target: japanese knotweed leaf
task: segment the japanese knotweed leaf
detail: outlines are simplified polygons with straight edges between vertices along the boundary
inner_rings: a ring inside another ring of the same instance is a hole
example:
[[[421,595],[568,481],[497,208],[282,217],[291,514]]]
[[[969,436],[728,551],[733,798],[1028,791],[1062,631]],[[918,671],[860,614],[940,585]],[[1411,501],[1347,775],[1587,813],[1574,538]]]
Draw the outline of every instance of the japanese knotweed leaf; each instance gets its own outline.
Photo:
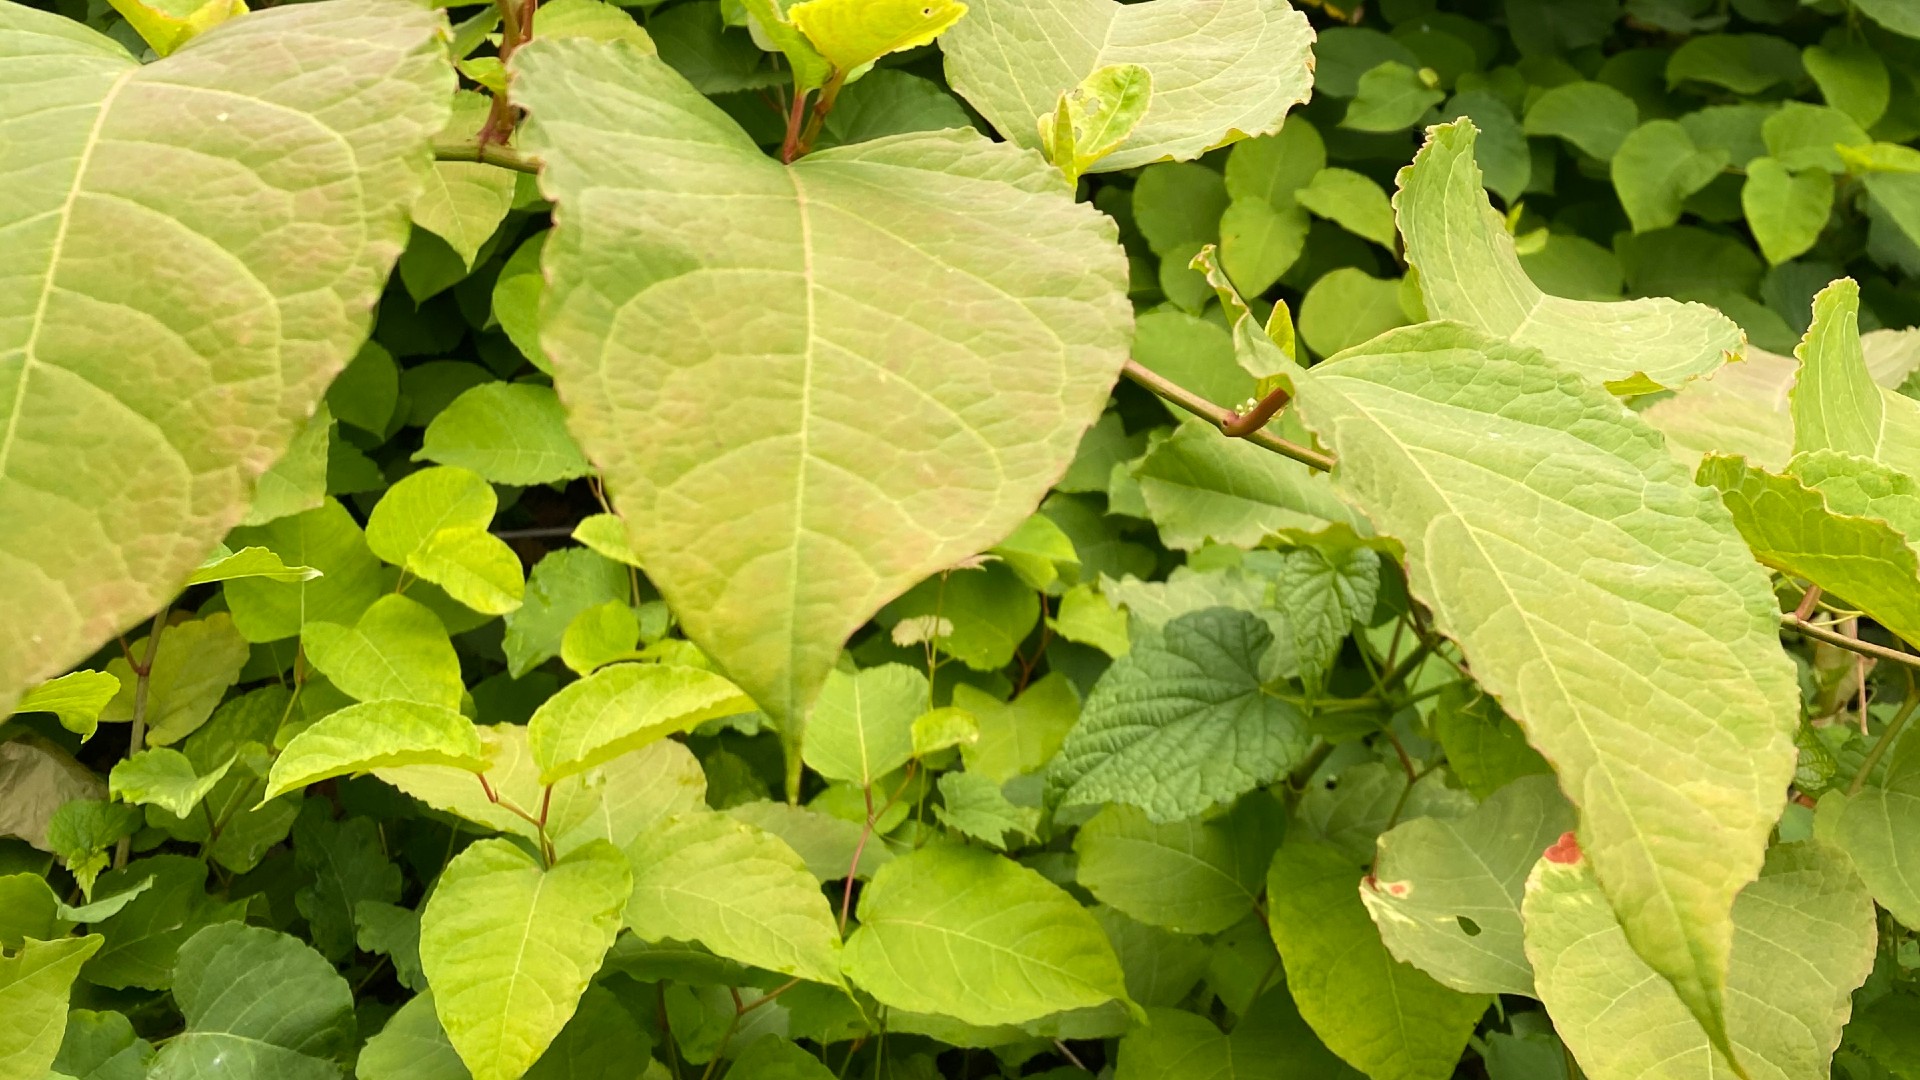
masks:
[[[608,761],[677,732],[689,730],[708,720],[753,710],[750,702],[727,680],[711,672],[683,665],[622,663],[608,666],[558,692],[535,711],[527,726],[528,743],[546,785]]]
[[[329,714],[296,734],[273,762],[263,802],[289,790],[332,777],[386,767],[436,765],[478,774],[490,767],[477,731],[468,719],[452,709],[433,704],[401,700],[381,700],[352,705]]]
[[[9,265],[0,292],[0,472],[0,610],[36,614],[0,627],[0,713],[27,687],[70,666],[169,598],[246,511],[255,480],[286,450],[368,333],[373,307],[408,234],[408,210],[430,164],[429,142],[446,118],[453,78],[444,61],[439,14],[398,0],[331,0],[250,14],[214,28],[165,59],[143,67],[114,41],[57,15],[0,3],[0,230]]]
[[[1759,878],[1742,892],[1732,910],[1733,944],[1729,981],[1728,1026],[1741,1064],[1755,1080],[1826,1080],[1842,1027],[1851,1013],[1851,995],[1872,969],[1877,934],[1872,902],[1843,854],[1816,841],[1776,846]],[[1667,983],[1656,978],[1629,946],[1587,863],[1572,845],[1561,844],[1539,861],[1525,889],[1526,944],[1538,989],[1558,1031],[1591,1080],[1682,1080],[1733,1073]]]
[[[1229,143],[1278,131],[1290,108],[1307,100],[1312,86],[1314,32],[1303,13],[1281,0],[1164,0],[1128,5],[1108,0],[972,0],[969,13],[940,39],[949,83],[1006,138],[1023,147],[1039,147],[1038,117],[1052,114],[1060,97],[1101,68],[1130,63],[1144,68],[1152,83],[1146,114],[1117,149],[1085,167],[1092,172],[1126,169],[1161,160],[1187,160]]]
[[[26,938],[12,956],[0,952],[0,1008],[4,1008],[9,1023],[0,1032],[0,1075],[24,1078],[42,1076],[55,1059],[67,1021],[70,990],[82,964],[99,948],[103,940],[99,935],[43,941]]]
[[[969,132],[911,133],[823,151],[783,167],[663,62],[614,43],[539,41],[516,53],[516,97],[533,115],[526,142],[545,162],[542,184],[559,209],[545,247],[544,348],[575,434],[606,477],[640,560],[692,639],[767,711],[796,731],[849,634],[911,585],[1011,534],[1066,468],[1126,358],[1130,325],[1125,266],[1111,220],[1074,201],[1042,158]],[[719,213],[740,227],[715,228]]]
[[[1902,740],[1897,743],[1883,774],[1852,796],[1830,791],[1820,799],[1816,821],[1816,836],[1846,853],[1876,902],[1906,927],[1920,926],[1920,842],[1920,765],[1920,740]]]
[[[1418,270],[1422,297],[1431,318],[1459,321],[1533,349],[1619,391],[1640,392],[1678,385],[1713,370],[1744,348],[1744,335],[1736,323],[1706,305],[1656,297],[1614,302],[1574,300],[1548,295],[1534,284],[1520,263],[1511,234],[1489,204],[1474,154],[1476,129],[1468,119],[1429,128],[1425,144],[1399,176],[1394,206],[1410,263]]]
[[[1778,644],[1778,612],[1769,583],[1713,492],[1695,486],[1655,433],[1591,380],[1530,350],[1453,323],[1398,329],[1292,376],[1300,415],[1336,453],[1335,486],[1406,550],[1409,592],[1432,609],[1436,629],[1459,643],[1480,685],[1495,697],[1552,764],[1581,817],[1580,838],[1635,950],[1664,977],[1721,1043],[1726,1039],[1726,980],[1733,896],[1756,874],[1793,770],[1798,695],[1793,668]],[[1257,347],[1264,337],[1244,319],[1238,336],[1243,348]]]
[[[476,1080],[518,1080],[563,1029],[618,931],[631,880],[626,860],[611,844],[598,841],[584,845],[545,869],[511,841],[495,838],[475,842],[452,861],[441,876],[422,914],[420,955],[443,1029]]]
[[[1073,897],[1033,870],[981,849],[936,843],[880,868],[861,896],[858,911],[861,926],[847,941],[844,957],[846,975],[882,1003],[903,1011],[938,1014],[981,1026],[1024,1023],[1060,1011],[1098,1006],[1113,1000],[1130,1005],[1120,965],[1101,925]]]
[[[1869,368],[1858,329],[1859,287],[1852,279],[1841,278],[1815,295],[1810,326],[1794,354],[1800,365],[1789,398],[1795,454],[1828,448],[1872,459],[1911,476],[1920,476],[1920,403],[1876,384]]]
[[[1379,837],[1374,871],[1362,884],[1360,894],[1390,953],[1461,992],[1534,995],[1532,974],[1523,948],[1521,906],[1524,883],[1543,850],[1574,825],[1574,814],[1549,776],[1534,774],[1507,784],[1464,818],[1420,817],[1405,821]]]
[[[334,1059],[351,1051],[357,1031],[350,987],[325,958],[297,938],[263,928],[225,922],[202,929],[181,946],[174,968],[174,993],[187,1020],[187,1029],[166,1042],[148,1075],[156,1080],[187,1080],[211,1075],[243,1080],[318,1080],[339,1075]]]

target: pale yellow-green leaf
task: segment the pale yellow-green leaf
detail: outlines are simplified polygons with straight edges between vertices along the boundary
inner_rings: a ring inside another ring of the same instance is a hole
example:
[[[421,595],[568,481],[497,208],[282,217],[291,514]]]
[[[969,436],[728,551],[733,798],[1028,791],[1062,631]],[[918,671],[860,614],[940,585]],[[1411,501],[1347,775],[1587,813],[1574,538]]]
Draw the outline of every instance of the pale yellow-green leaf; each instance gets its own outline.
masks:
[[[404,596],[391,593],[370,606],[352,627],[322,621],[306,625],[301,638],[308,662],[346,696],[364,702],[400,700],[458,709],[464,691],[459,661],[444,624],[430,609]]]
[[[1114,171],[1162,160],[1188,160],[1218,146],[1279,131],[1289,109],[1307,99],[1311,88],[1313,32],[1304,15],[1282,0],[1160,0],[1128,5],[1107,0],[972,0],[970,13],[941,39],[948,82],[1006,138],[1023,147],[1039,146],[1035,118],[1053,109],[1061,96],[1102,68],[1135,63],[1146,70],[1153,90],[1145,114],[1119,148],[1089,166],[1092,171]]]
[[[241,526],[256,527],[317,509],[327,503],[327,474],[335,421],[324,398],[314,414],[296,434],[286,450],[256,481],[252,501],[239,521]]]
[[[294,736],[274,760],[263,802],[284,792],[334,776],[406,766],[439,766],[469,774],[485,772],[490,764],[473,723],[451,709],[409,701],[378,701],[352,705],[329,714]]]
[[[0,306],[17,314],[0,333],[0,610],[35,614],[0,626],[0,710],[24,689],[80,662],[101,644],[159,608],[246,512],[254,483],[287,449],[370,330],[372,310],[408,233],[407,211],[430,164],[429,141],[444,121],[453,78],[444,61],[444,18],[428,8],[372,0],[330,0],[254,13],[213,28],[173,55],[144,67],[113,41],[63,16],[6,3],[0,17],[0,218],[13,222]],[[74,438],[73,418],[85,416],[89,438]]]
[[[158,56],[165,57],[199,34],[229,19],[246,14],[249,10],[243,0],[110,0],[113,6],[154,50]]]
[[[915,758],[924,758],[950,748],[971,745],[978,742],[980,734],[977,722],[969,712],[953,707],[944,707],[929,711],[915,718],[911,726],[912,753]]]
[[[20,713],[53,712],[63,727],[82,736],[83,741],[92,736],[102,712],[121,690],[118,676],[102,671],[82,670],[63,675],[31,689],[19,700],[15,712]]]
[[[1775,847],[1760,877],[1741,893],[1732,910],[1733,940],[1729,978],[1729,1029],[1739,1062],[1753,1080],[1828,1080],[1831,1059],[1851,1010],[1851,995],[1871,970],[1877,937],[1873,905],[1844,855],[1816,841]],[[1525,889],[1526,944],[1537,986],[1558,1031],[1590,1080],[1689,1080],[1732,1075],[1732,1070],[1670,987],[1643,963],[1630,947],[1586,860],[1559,848],[1535,867]]]
[[[443,239],[460,258],[466,270],[471,270],[477,254],[505,218],[514,203],[517,173],[480,162],[435,161],[410,209],[413,223]],[[451,117],[440,138],[453,142],[474,141],[490,115],[492,98],[476,91],[461,90],[454,93]]]
[[[518,609],[522,605],[526,583],[519,557],[505,541],[481,528],[446,528],[435,533],[409,559],[406,567],[423,579],[440,586],[449,596],[472,610],[488,615],[503,615]]]
[[[382,580],[380,563],[370,551],[358,523],[339,502],[329,499],[316,509],[273,522],[264,527],[236,530],[230,538],[236,544],[265,546],[289,565],[307,565],[322,571],[322,576],[311,580],[287,582],[261,578],[239,579],[223,584],[223,593],[240,634],[250,642],[268,642],[297,636],[306,623],[320,621],[350,624],[391,587]]]
[[[804,748],[805,764],[826,778],[866,786],[904,766],[914,755],[912,724],[930,705],[930,691],[925,674],[904,664],[889,664],[852,673],[836,670],[828,676],[809,723],[809,735]]]
[[[1081,702],[1072,682],[1058,670],[1038,679],[1010,701],[1004,702],[966,683],[954,687],[952,703],[974,717],[980,733],[978,741],[961,747],[967,771],[983,774],[1001,784],[1017,776],[1037,773],[1049,763],[1080,715]]]
[[[593,551],[605,557],[635,568],[640,568],[640,563],[631,546],[625,525],[618,516],[610,513],[600,513],[585,518],[575,528],[571,537]]]
[[[145,719],[147,727],[146,741],[152,745],[167,745],[182,739],[205,723],[226,690],[236,682],[250,652],[227,613],[219,612],[202,619],[173,624],[162,629],[147,683]],[[120,680],[120,690],[99,715],[102,722],[124,722],[133,719],[137,683],[130,663],[124,656],[109,660],[106,671]],[[144,635],[130,646],[131,656],[144,658],[150,641]]]
[[[625,849],[634,871],[632,895],[625,908],[625,923],[646,941],[697,941],[722,957],[815,982],[840,985],[840,937],[831,908],[802,858],[776,836],[726,814],[701,812],[673,818],[640,836]]]
[[[1704,305],[1656,297],[1614,302],[1572,300],[1548,295],[1535,286],[1519,262],[1512,237],[1489,205],[1474,157],[1475,127],[1465,119],[1432,127],[1413,164],[1402,170],[1394,203],[1409,262],[1419,271],[1421,295],[1430,318],[1455,320],[1532,348],[1588,377],[1639,392],[1678,385],[1714,370],[1745,347],[1744,335],[1733,321]]]
[[[1040,158],[965,132],[913,133],[813,153],[784,168],[662,62],[589,42],[535,42],[516,53],[516,96],[532,113],[525,141],[546,163],[542,182],[561,208],[546,246],[545,346],[575,434],[603,471],[640,560],[694,642],[771,715],[798,724],[848,636],[901,591],[1010,533],[1065,468],[1125,360],[1128,321],[1123,262],[1110,219],[1074,202]],[[713,230],[714,199],[756,208],[754,230]],[[753,425],[710,425],[700,441],[682,439],[686,415],[751,412]],[[753,295],[755,318],[741,319],[735,297]],[[616,121],[609,104],[650,102]]]
[[[27,940],[13,956],[0,953],[0,1014],[8,1019],[0,1028],[0,1075],[13,1080],[37,1080],[47,1072],[60,1048],[67,1021],[69,992],[82,964],[99,949],[104,939],[98,935],[49,941]]]
[[[957,0],[804,0],[785,9],[787,17],[837,72],[848,75],[888,54],[928,44],[967,13],[968,5]]]
[[[422,468],[389,487],[369,515],[365,535],[368,548],[385,562],[404,567],[441,530],[462,528],[483,530],[491,523],[499,502],[492,488],[482,477],[466,469],[448,466]]]
[[[550,0],[535,11],[533,36],[546,38],[581,37],[601,41],[623,41],[651,56],[656,50],[651,38],[630,13],[615,5],[598,0]]]
[[[109,792],[114,797],[128,803],[159,806],[177,817],[186,817],[226,774],[232,764],[232,760],[200,775],[185,754],[167,747],[153,747],[134,753],[114,765],[109,774]]]
[[[1794,428],[1794,452],[1832,449],[1876,460],[1909,475],[1920,475],[1920,403],[1877,385],[1866,363],[1858,327],[1859,287],[1851,278],[1842,278],[1830,284],[1814,297],[1813,320],[1794,354],[1801,364],[1789,399]]]
[[[1732,897],[1755,875],[1794,768],[1799,697],[1792,665],[1778,643],[1778,612],[1769,583],[1713,492],[1696,487],[1659,438],[1595,382],[1533,351],[1458,325],[1430,324],[1400,330],[1293,375],[1296,409],[1336,455],[1335,486],[1367,513],[1380,533],[1405,545],[1409,593],[1431,608],[1434,628],[1458,642],[1475,676],[1551,762],[1581,815],[1580,835],[1634,946],[1724,1043]],[[1245,348],[1266,340],[1242,321],[1239,336]]]
[[[486,839],[469,846],[443,870],[421,916],[420,957],[443,1029],[475,1080],[519,1080],[566,1025],[620,927],[620,912],[630,890],[631,878],[625,858],[607,842],[585,844],[546,869],[509,840]]]
[[[564,664],[577,674],[585,676],[604,666],[623,660],[637,659],[641,629],[632,605],[621,599],[608,601],[583,610],[570,621],[562,637],[560,655]]]
[[[1062,92],[1054,109],[1039,116],[1040,148],[1059,169],[1069,184],[1074,184],[1087,169],[1122,145],[1144,117],[1151,102],[1152,74],[1139,64],[1109,64],[1090,73],[1074,87]]]
[[[543,784],[551,784],[675,733],[688,730],[708,720],[753,710],[751,702],[731,683],[712,672],[676,665],[622,663],[610,666],[567,686],[540,706],[527,725],[528,743]]]
[[[289,582],[309,581],[324,575],[321,570],[303,566],[287,566],[277,554],[263,546],[244,547],[238,552],[225,551],[224,546],[208,561],[194,571],[185,582],[185,586],[249,578],[263,578],[270,581]]]

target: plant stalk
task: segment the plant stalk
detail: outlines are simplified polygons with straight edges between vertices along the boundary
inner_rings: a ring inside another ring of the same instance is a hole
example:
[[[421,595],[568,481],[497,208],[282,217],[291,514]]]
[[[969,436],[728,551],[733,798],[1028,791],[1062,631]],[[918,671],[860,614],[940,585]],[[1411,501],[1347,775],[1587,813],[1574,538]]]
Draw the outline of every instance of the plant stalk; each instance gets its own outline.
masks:
[[[135,684],[129,745],[127,756],[131,757],[143,750],[146,733],[146,714],[150,693],[150,678],[157,654],[157,647],[170,610],[169,602],[161,608],[154,618],[142,659],[132,667],[135,677]],[[130,854],[130,837],[122,837],[116,845],[113,866],[117,869],[125,866]]]
[[[1237,414],[1216,405],[1197,394],[1169,380],[1134,361],[1128,360],[1122,374],[1132,381],[1177,406],[1212,423],[1226,435],[1233,435],[1229,428],[1239,420]],[[1246,434],[1236,436],[1270,451],[1300,462],[1320,471],[1331,471],[1335,460],[1330,456],[1267,433],[1259,428]]]
[[[1780,617],[1781,627],[1855,653],[1875,659],[1891,661],[1912,668],[1920,668],[1920,656],[1903,650],[1889,648],[1843,634],[1822,625],[1804,620],[1792,613],[1783,613]]]

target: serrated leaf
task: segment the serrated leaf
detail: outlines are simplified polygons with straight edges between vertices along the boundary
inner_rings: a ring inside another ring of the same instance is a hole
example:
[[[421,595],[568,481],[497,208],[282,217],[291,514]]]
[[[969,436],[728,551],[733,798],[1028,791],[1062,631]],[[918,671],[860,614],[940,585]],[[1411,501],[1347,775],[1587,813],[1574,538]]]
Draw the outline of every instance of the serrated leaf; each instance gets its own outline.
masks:
[[[1612,383],[1649,381],[1658,386],[1674,386],[1711,371],[1743,347],[1744,337],[1737,325],[1709,307],[1656,297],[1617,302],[1581,301],[1547,295],[1534,285],[1520,264],[1513,240],[1488,206],[1472,156],[1476,132],[1468,121],[1434,126],[1411,166],[1401,171],[1395,205],[1410,263],[1420,271],[1421,294],[1431,318],[1456,320],[1532,348],[1595,379]]]
[[[205,618],[172,624],[161,629],[146,687],[146,743],[166,746],[186,737],[206,722],[226,690],[236,682],[248,657],[248,648],[228,613],[217,612]],[[120,690],[99,715],[102,722],[132,721],[137,686],[131,665],[125,655],[109,660],[105,670],[120,680]],[[150,642],[146,635],[132,643],[127,654],[144,658]]]
[[[1310,740],[1303,715],[1291,704],[1265,692],[1259,662],[1274,638],[1254,614],[1212,607],[1174,619],[1163,627],[1136,633],[1129,654],[1114,663],[1090,694],[1079,722],[1068,735],[1049,772],[1049,783],[1062,805],[1090,805],[1109,801],[1138,806],[1155,822],[1181,821],[1281,777],[1306,754]]]
[[[464,691],[458,658],[442,621],[420,603],[399,594],[388,594],[369,607],[351,628],[327,622],[308,622],[301,636],[308,662],[346,696],[362,702],[401,701],[457,709]]]
[[[1431,607],[1435,628],[1458,642],[1480,685],[1498,699],[1555,767],[1581,812],[1581,834],[1636,947],[1724,1042],[1725,974],[1732,897],[1756,872],[1793,767],[1798,694],[1778,637],[1778,610],[1768,583],[1713,494],[1694,486],[1654,433],[1602,389],[1535,353],[1460,327],[1432,324],[1400,331],[1293,377],[1297,409],[1339,459],[1334,482],[1380,529],[1406,546],[1409,594]]]
[[[752,704],[731,682],[709,671],[676,665],[622,663],[610,666],[564,688],[541,705],[527,724],[528,743],[543,784],[552,784],[564,777],[580,773],[674,733],[686,731],[710,719],[752,711]]]
[[[37,614],[0,630],[0,709],[9,709],[21,691],[80,662],[100,644],[160,607],[246,511],[254,482],[289,446],[366,335],[370,310],[406,236],[406,211],[429,164],[426,143],[444,122],[451,79],[442,60],[441,15],[423,8],[350,0],[260,12],[214,28],[181,53],[142,66],[118,44],[59,15],[10,4],[0,14],[0,66],[16,71],[3,95],[10,220],[35,223],[14,239],[5,305],[17,313],[0,345],[10,386],[0,417],[0,609]],[[256,218],[235,216],[242,203],[270,215],[301,242],[260,243]],[[85,416],[93,436],[74,439],[71,418]]]
[[[357,1031],[349,986],[325,959],[294,937],[262,928],[225,923],[203,929],[181,946],[173,990],[188,1027],[164,1044],[150,1074],[156,1080],[178,1080],[215,1075],[243,1080],[318,1079],[335,1075],[334,1059],[350,1051]]]
[[[453,709],[418,702],[387,700],[349,706],[327,715],[295,736],[274,760],[264,800],[323,779],[382,768],[433,765],[475,773],[486,771],[489,763],[473,724]]]
[[[521,486],[558,482],[587,475],[592,468],[566,429],[565,414],[552,388],[530,383],[484,382],[465,391],[437,415],[428,426],[416,459],[465,468],[493,483]]]
[[[1789,400],[1794,430],[1793,447],[1795,454],[1828,448],[1879,461],[1907,475],[1920,475],[1920,403],[1877,385],[1866,365],[1858,327],[1859,288],[1851,279],[1841,278],[1820,291],[1814,298],[1812,321],[1794,356],[1801,362]]]
[[[1843,856],[1815,842],[1776,846],[1759,878],[1742,892],[1732,910],[1733,946],[1729,982],[1729,1029],[1741,1065],[1754,1077],[1825,1078],[1855,991],[1871,970],[1876,937],[1872,903]],[[1595,1080],[1695,1076],[1732,1071],[1666,982],[1654,976],[1628,945],[1585,859],[1558,847],[1539,863],[1526,885],[1527,946],[1540,996],[1585,1074]]]
[[[604,841],[585,844],[544,869],[509,840],[486,839],[467,847],[444,870],[422,914],[420,955],[442,1026],[475,1080],[518,1080],[564,1028],[618,931],[632,879],[624,856]]]
[[[912,723],[928,709],[930,692],[925,674],[904,664],[889,664],[849,674],[838,671],[829,674],[811,718],[803,756],[807,765],[828,779],[866,786],[906,765],[914,755]]]
[[[941,39],[948,83],[1008,139],[1023,147],[1038,147],[1035,117],[1095,70],[1115,64],[1140,64],[1152,80],[1152,97],[1145,116],[1119,148],[1092,166],[1091,171],[1114,171],[1163,160],[1186,160],[1239,139],[1278,132],[1289,109],[1309,97],[1313,32],[1304,15],[1279,0],[1234,3],[1227,0],[1160,0],[1148,5],[1055,1],[1037,4],[998,0],[973,0],[971,13]]]
[[[354,942],[363,951],[388,957],[393,965],[395,976],[401,985],[420,993],[427,988],[419,958],[419,914],[415,911],[382,901],[362,899],[354,903],[352,911]]]
[[[632,895],[625,908],[624,922],[646,941],[698,941],[717,954],[750,965],[817,982],[840,985],[840,935],[819,883],[797,853],[776,837],[730,815],[708,812],[676,817],[641,836],[625,850],[634,870]]]
[[[167,747],[154,747],[134,753],[113,766],[109,776],[109,791],[115,797],[127,803],[158,806],[179,817],[186,817],[225,776],[232,762],[228,762],[204,774],[197,773],[193,764],[185,754]]]
[[[1269,924],[1286,971],[1286,983],[1303,1017],[1329,1049],[1375,1080],[1443,1080],[1453,1074],[1455,1063],[1491,997],[1454,992],[1389,954],[1355,890],[1362,870],[1334,849],[1304,839],[1291,839],[1277,852],[1268,878]]]
[[[67,1020],[69,992],[83,962],[98,950],[103,940],[97,935],[48,941],[27,940],[13,955],[0,954],[0,1010],[10,1019],[0,1034],[0,1075],[25,1079],[44,1076],[59,1051]]]
[[[936,843],[892,862],[878,872],[859,897],[860,928],[848,939],[844,959],[847,976],[890,1008],[943,1015],[974,1025],[1019,1024],[1056,1012],[1117,1001],[1132,1008],[1117,960],[1101,926],[1072,897],[1033,871],[987,851]]]
[[[121,684],[118,677],[108,672],[84,670],[70,673],[48,681],[27,691],[16,704],[15,713],[49,712],[55,714],[61,726],[81,736],[84,741],[92,736],[102,713],[110,702],[119,694]]]
[[[1138,808],[1122,805],[1107,806],[1080,827],[1074,838],[1077,881],[1103,903],[1143,923],[1191,935],[1222,932],[1254,911],[1285,826],[1285,812],[1276,800],[1256,793],[1222,816],[1156,825]]]
[[[1575,826],[1575,815],[1550,776],[1529,776],[1510,783],[1462,818],[1418,817],[1403,822],[1379,837],[1375,870],[1362,883],[1360,894],[1389,951],[1399,960],[1414,965],[1444,985],[1466,993],[1535,995],[1532,972],[1523,947],[1521,902],[1527,877],[1543,851]]]
[[[912,583],[979,551],[1012,530],[1065,467],[1124,361],[1127,315],[1123,269],[1109,220],[1073,201],[1042,162],[968,132],[902,135],[811,154],[787,168],[766,157],[734,124],[661,62],[576,42],[535,43],[517,53],[518,94],[534,115],[526,137],[546,162],[543,182],[563,209],[546,249],[545,349],[568,399],[569,423],[604,470],[640,559],[696,644],[774,717],[797,726],[852,631]],[[717,192],[774,200],[761,210],[764,229],[727,233],[698,261],[673,270],[674,287],[656,288],[664,252],[684,253],[681,230],[705,227]],[[603,102],[633,96],[674,104],[632,132],[699,153],[700,166],[655,153],[629,153],[602,128]],[[757,319],[742,323],[732,303],[694,310],[670,293],[693,282],[725,278],[733,290],[756,278]],[[754,426],[714,428],[698,448],[674,437],[687,410],[734,409],[743,391],[756,395]],[[912,326],[889,314],[903,290],[923,292]],[[913,468],[876,472],[865,467],[878,447]],[[645,319],[671,320],[674,334],[631,333]],[[907,336],[880,350],[876,318]]]

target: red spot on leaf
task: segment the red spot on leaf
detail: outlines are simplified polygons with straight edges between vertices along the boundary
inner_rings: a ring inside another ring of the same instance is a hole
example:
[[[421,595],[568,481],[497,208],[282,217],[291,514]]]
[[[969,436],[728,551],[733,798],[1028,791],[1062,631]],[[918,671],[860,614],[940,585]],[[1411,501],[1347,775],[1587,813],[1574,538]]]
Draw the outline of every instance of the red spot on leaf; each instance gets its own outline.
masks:
[[[1551,862],[1570,865],[1580,862],[1582,853],[1574,832],[1569,831],[1562,834],[1558,841],[1544,852],[1544,857]]]

